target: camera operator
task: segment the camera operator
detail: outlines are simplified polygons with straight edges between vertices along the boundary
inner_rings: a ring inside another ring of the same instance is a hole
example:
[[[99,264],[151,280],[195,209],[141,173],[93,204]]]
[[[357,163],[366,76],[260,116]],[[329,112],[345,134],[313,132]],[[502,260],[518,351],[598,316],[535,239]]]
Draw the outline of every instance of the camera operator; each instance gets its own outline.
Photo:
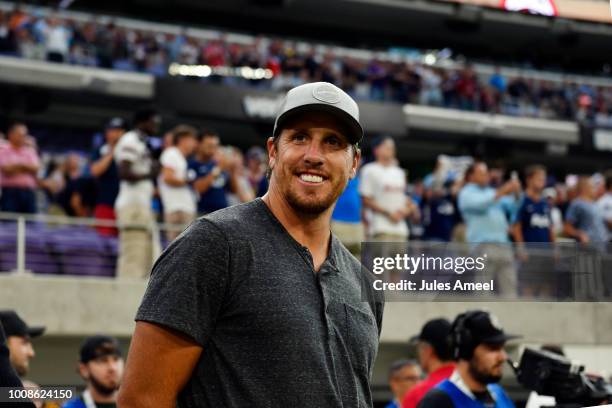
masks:
[[[478,310],[466,312],[458,316],[453,323],[451,330],[451,337],[455,357],[458,361],[456,368],[450,378],[442,382],[429,392],[419,404],[418,408],[493,408],[515,408],[513,403],[502,388],[497,383],[502,379],[502,370],[508,356],[504,350],[505,341],[519,337],[506,334],[497,322],[496,318],[487,312]]]

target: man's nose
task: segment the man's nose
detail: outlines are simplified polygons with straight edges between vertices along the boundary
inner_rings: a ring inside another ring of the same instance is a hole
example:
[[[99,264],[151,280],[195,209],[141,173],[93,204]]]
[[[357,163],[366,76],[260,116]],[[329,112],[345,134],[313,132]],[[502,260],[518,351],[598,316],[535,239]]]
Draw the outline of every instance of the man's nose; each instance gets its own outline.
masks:
[[[306,151],[304,156],[304,160],[308,163],[312,165],[319,165],[323,163],[323,158],[320,144],[316,141],[312,141],[306,146]]]

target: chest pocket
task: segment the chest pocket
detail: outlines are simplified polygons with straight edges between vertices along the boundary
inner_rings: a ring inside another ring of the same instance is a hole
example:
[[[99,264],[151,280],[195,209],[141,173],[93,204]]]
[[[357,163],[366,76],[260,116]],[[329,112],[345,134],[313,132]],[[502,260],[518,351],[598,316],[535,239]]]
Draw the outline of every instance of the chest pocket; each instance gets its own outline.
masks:
[[[367,303],[351,305],[346,303],[333,302],[328,305],[328,314],[336,328],[335,335],[339,336],[338,345],[348,357],[353,368],[357,372],[361,375],[369,376],[372,367],[375,359],[378,345],[378,331],[376,321]]]

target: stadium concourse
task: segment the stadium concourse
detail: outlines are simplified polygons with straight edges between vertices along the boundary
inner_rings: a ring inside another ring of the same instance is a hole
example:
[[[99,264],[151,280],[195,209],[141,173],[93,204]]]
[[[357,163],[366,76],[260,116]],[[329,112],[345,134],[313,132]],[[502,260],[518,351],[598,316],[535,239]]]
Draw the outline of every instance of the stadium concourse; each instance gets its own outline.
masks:
[[[33,342],[37,351],[27,378],[42,385],[82,383],[73,368],[82,337],[102,333],[119,337],[126,352],[134,316],[145,289],[147,272],[157,255],[196,217],[262,197],[268,189],[266,139],[270,135],[279,100],[287,89],[318,80],[339,86],[358,102],[365,131],[359,170],[342,195],[332,217],[332,230],[357,257],[363,241],[399,241],[418,249],[433,245],[497,244],[511,248],[501,270],[520,277],[527,260],[556,259],[563,248],[592,247],[602,262],[609,261],[612,233],[612,83],[609,64],[568,71],[553,64],[527,62],[518,44],[508,37],[508,59],[449,47],[458,43],[447,34],[432,42],[380,41],[380,33],[371,28],[377,46],[367,47],[367,41],[347,41],[341,25],[316,36],[298,26],[289,38],[281,32],[223,27],[229,16],[245,18],[230,7],[219,11],[220,24],[203,27],[194,21],[163,23],[120,9],[101,12],[64,2],[58,9],[2,1],[0,9],[0,309],[15,309],[30,322],[47,326],[45,334]],[[592,373],[611,376],[612,346],[610,278],[603,275],[596,302],[559,302],[576,298],[577,288],[517,283],[513,294],[525,302],[387,302],[379,351],[373,375],[375,408],[392,399],[386,378],[393,361],[417,356],[409,340],[429,318],[453,318],[465,310],[484,307],[499,316],[508,332],[524,336],[508,346],[511,357],[517,359],[524,347],[552,343],[562,344],[568,357],[582,361]],[[506,369],[503,383],[518,406],[526,400],[528,393]],[[152,190],[126,188],[130,171],[152,181]],[[541,16],[512,15],[512,20],[527,26]],[[422,2],[433,10],[450,6],[443,2]],[[144,201],[141,211],[123,204]],[[497,199],[483,200],[482,189]],[[277,12],[291,13],[289,5]]]

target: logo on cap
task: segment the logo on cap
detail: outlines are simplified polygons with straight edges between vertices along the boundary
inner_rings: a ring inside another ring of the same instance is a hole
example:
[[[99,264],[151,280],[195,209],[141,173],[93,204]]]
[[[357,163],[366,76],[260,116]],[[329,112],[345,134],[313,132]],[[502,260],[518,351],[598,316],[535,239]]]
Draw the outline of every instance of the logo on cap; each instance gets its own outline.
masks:
[[[499,320],[496,315],[490,314],[489,313],[491,325],[496,329],[500,331],[502,331],[503,330]]]
[[[327,84],[323,84],[313,89],[313,97],[316,99],[325,103],[334,104],[338,103],[340,100],[340,95],[338,91],[331,85]]]

